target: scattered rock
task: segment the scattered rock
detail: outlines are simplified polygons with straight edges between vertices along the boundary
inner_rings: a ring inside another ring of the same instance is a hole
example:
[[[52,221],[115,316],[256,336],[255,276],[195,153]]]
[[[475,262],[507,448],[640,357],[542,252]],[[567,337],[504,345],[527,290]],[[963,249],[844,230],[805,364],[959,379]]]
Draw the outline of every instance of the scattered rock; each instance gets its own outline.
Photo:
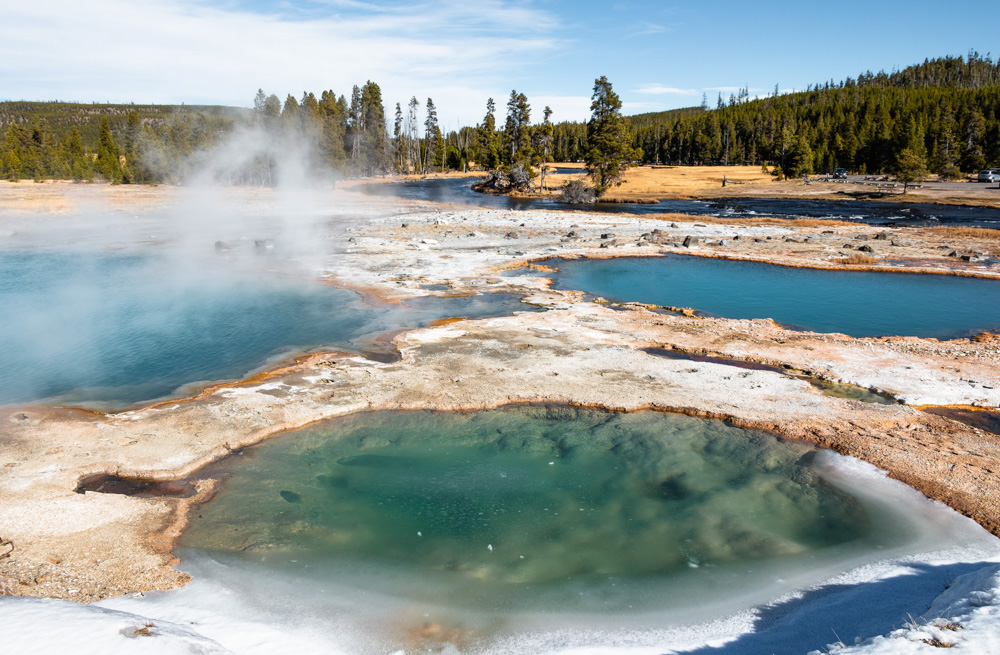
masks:
[[[682,245],[689,248],[698,245],[702,243],[702,239],[691,235],[685,237]]]
[[[863,252],[871,253],[875,253],[875,249],[868,245],[863,245],[858,248],[858,251]]]
[[[509,231],[505,234],[505,238],[510,239],[518,239],[520,234],[516,231]]]
[[[888,240],[889,236],[887,232],[883,232],[875,235],[874,238],[876,240]]]

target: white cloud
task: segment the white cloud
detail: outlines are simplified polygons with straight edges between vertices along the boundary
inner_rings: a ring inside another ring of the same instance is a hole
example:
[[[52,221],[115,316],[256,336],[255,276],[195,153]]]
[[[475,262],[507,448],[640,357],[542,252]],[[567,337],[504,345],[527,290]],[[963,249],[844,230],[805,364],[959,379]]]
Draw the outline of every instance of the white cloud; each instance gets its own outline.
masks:
[[[659,24],[646,21],[641,21],[639,30],[635,32],[635,36],[658,34],[665,33],[673,30],[666,26]]]
[[[267,14],[234,9],[230,5],[215,7],[193,0],[40,0],[6,5],[0,25],[0,92],[12,99],[56,99],[86,101],[219,103],[249,106],[258,87],[281,96],[330,89],[348,95],[352,85],[371,80],[380,84],[388,113],[411,96],[433,96],[443,119],[480,115],[487,96],[481,89],[507,85],[504,77],[565,45],[550,35],[560,24],[552,14],[499,0],[484,0],[474,3],[453,0],[377,9],[356,0],[324,0],[315,4],[321,14],[281,15],[278,8]],[[458,80],[476,80],[476,88],[458,86]]]
[[[693,89],[685,89],[674,87],[665,86],[660,84],[653,83],[651,84],[642,84],[635,92],[637,93],[651,95],[697,95],[701,92]]]

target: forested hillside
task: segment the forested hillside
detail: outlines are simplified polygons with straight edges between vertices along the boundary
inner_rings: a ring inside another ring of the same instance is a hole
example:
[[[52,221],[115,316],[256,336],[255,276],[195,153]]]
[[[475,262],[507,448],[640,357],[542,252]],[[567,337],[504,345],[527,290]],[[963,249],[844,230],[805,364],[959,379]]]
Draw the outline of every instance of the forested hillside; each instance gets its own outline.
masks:
[[[790,177],[842,167],[861,173],[891,171],[905,148],[921,157],[931,171],[950,178],[1000,163],[1000,63],[972,52],[967,58],[952,57],[930,60],[894,73],[862,74],[858,78],[812,86],[806,92],[783,94],[775,93],[766,98],[751,100],[746,96],[718,101],[717,109],[693,115],[636,123],[635,145],[642,148],[647,164],[658,161],[678,164],[771,163]]]
[[[1,102],[0,107],[0,128],[4,137],[0,144],[0,177],[7,179],[35,179],[56,178],[86,180],[101,177],[115,181],[160,181],[149,177],[139,165],[139,151],[142,146],[157,143],[157,157],[177,160],[210,144],[250,114],[247,109],[221,106],[86,104],[55,102]]]

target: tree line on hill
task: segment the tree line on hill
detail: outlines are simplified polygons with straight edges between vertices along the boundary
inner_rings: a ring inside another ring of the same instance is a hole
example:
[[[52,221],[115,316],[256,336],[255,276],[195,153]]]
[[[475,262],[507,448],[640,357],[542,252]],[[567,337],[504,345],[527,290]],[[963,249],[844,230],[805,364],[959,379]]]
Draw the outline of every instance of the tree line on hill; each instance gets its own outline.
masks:
[[[777,90],[766,98],[750,100],[748,91],[724,101],[720,95],[715,111],[700,111],[684,116],[646,121],[636,127],[634,144],[642,149],[644,163],[699,164],[771,164],[777,176],[795,177],[842,167],[860,173],[895,172],[903,155],[916,157],[931,171],[949,179],[1000,163],[1000,63],[971,51],[967,58],[949,57],[931,60],[890,74],[868,72],[854,79],[811,86],[804,92],[781,94]]]
[[[240,130],[259,135],[251,157],[215,176],[230,184],[276,184],[276,162],[285,151],[298,146],[311,157],[310,166],[327,168],[349,176],[478,169],[493,172],[488,184],[499,190],[528,188],[552,161],[595,161],[594,149],[616,152],[621,164],[641,162],[682,165],[749,164],[770,166],[776,176],[795,177],[842,167],[859,173],[894,172],[902,166],[924,167],[947,178],[1000,164],[1000,63],[971,51],[967,57],[936,58],[894,73],[864,73],[856,79],[812,85],[805,91],[751,99],[747,88],[725,101],[720,95],[713,110],[704,99],[702,106],[622,118],[619,100],[604,77],[596,81],[590,122],[551,122],[552,110],[546,106],[533,124],[529,98],[513,90],[501,115],[491,97],[481,123],[443,134],[433,100],[398,103],[388,126],[380,87],[373,81],[353,88],[349,97],[329,91],[281,99],[258,90],[251,110],[205,107],[158,108],[123,105],[92,106],[61,103],[0,103],[0,177],[8,179],[102,179],[117,183],[183,182],[204,164],[204,154]],[[614,122],[599,138],[594,121]],[[612,182],[595,176],[595,186],[602,189]],[[609,111],[602,103],[618,104]]]

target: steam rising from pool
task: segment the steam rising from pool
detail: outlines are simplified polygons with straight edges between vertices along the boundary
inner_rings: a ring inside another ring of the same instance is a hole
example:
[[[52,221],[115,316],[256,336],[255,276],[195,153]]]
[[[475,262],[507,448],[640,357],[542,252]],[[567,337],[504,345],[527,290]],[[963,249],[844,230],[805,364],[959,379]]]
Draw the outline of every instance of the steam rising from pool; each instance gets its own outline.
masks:
[[[0,349],[0,405],[44,398],[91,407],[121,406],[190,391],[184,386],[205,381],[238,378],[276,358],[320,347],[370,349],[375,335],[449,316],[473,317],[530,309],[513,296],[501,295],[455,299],[423,298],[390,309],[368,306],[355,293],[319,284],[307,278],[244,270],[221,256],[214,266],[200,265],[201,278],[178,274],[177,262],[160,254],[47,251],[0,252]]]
[[[182,185],[145,207],[146,188],[132,187],[126,205],[89,206],[88,186],[61,188],[76,205],[72,213],[0,217],[0,402],[0,406],[41,400],[105,410],[192,392],[197,385],[240,377],[292,354],[321,348],[371,349],[376,334],[421,325],[438,318],[496,315],[529,308],[510,296],[483,296],[465,299],[424,298],[393,309],[370,307],[352,292],[315,283],[344,247],[344,231],[372,211],[373,200],[332,192],[336,175],[319,165],[307,138],[250,127],[236,130],[214,148],[191,157],[196,164]],[[268,162],[266,169],[271,188],[231,186]]]

